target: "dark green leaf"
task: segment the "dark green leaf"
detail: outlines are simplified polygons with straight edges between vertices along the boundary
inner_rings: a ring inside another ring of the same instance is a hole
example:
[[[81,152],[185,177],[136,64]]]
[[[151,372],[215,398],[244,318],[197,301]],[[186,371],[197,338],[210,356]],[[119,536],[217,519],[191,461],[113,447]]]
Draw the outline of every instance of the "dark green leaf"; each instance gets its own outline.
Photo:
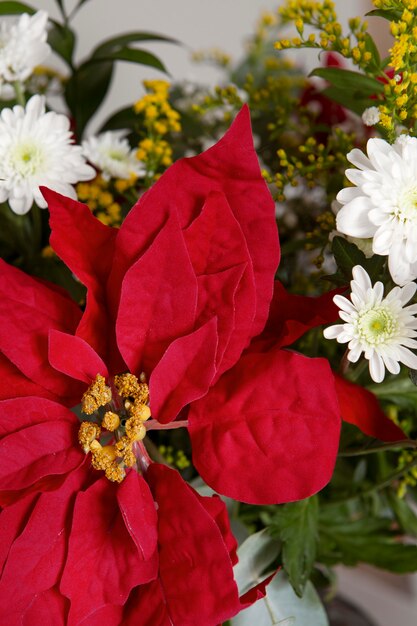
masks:
[[[373,39],[369,33],[366,33],[364,38],[366,49],[366,50],[372,54],[372,61],[371,65],[375,66],[373,67],[379,68],[380,64],[381,61],[379,52],[377,47]]]
[[[417,517],[404,498],[399,498],[393,490],[390,490],[387,495],[389,503],[403,532],[413,537],[417,537]]]
[[[364,266],[366,262],[366,258],[363,252],[354,244],[341,237],[334,237],[332,244],[332,252],[335,258],[336,263],[341,272],[350,280],[352,276],[352,268],[356,265]]]
[[[21,2],[9,1],[2,1],[0,4],[0,15],[8,15],[26,13],[33,15],[36,11],[36,9],[26,4]]]
[[[100,132],[111,130],[123,129],[128,128],[133,130],[137,121],[137,116],[134,111],[132,106],[121,109],[108,118],[100,129]]]
[[[393,380],[391,379],[379,384],[374,384],[366,387],[371,391],[380,399],[392,402],[400,407],[414,409],[417,405],[417,388],[408,377],[406,378],[399,378],[398,376]]]
[[[71,67],[72,65],[72,60],[75,44],[75,34],[71,29],[60,24],[55,23],[48,33],[48,42],[53,50]]]
[[[392,9],[375,9],[370,11],[365,14],[367,16],[378,16],[388,20],[388,21],[392,21],[396,22],[400,20],[402,12],[398,10]]]
[[[181,44],[178,40],[153,33],[139,32],[131,32],[107,40],[102,43],[93,50],[92,55],[94,57],[102,57],[107,55],[108,53],[126,46],[126,45],[134,42],[143,41],[163,42],[177,44]]]
[[[320,523],[320,542],[318,550],[318,560],[328,565],[342,563],[349,566],[354,566],[361,562],[367,563],[396,573],[409,573],[415,571],[417,566],[417,546],[403,544],[398,541],[396,535],[391,529],[391,520],[377,519],[368,517],[361,519],[335,519],[329,510],[325,516],[321,516]]]
[[[90,65],[108,61],[126,61],[136,63],[147,66],[153,67],[163,72],[168,73],[164,65],[156,55],[145,50],[134,48],[124,47],[113,51],[108,51],[105,55],[101,56],[90,57],[85,63]]]
[[[314,496],[298,502],[287,504],[279,508],[271,526],[271,533],[280,538],[283,544],[282,555],[283,566],[297,595],[302,596],[304,588],[309,578],[314,564],[316,553],[318,514],[318,498]]]
[[[76,123],[76,132],[78,140],[80,140],[84,131],[86,125],[102,103],[107,93],[111,82],[113,71],[113,63],[109,61],[95,64],[83,63],[74,73],[68,82],[65,89],[65,97],[67,104]]]
[[[362,95],[361,97],[382,93],[384,88],[382,83],[373,78],[357,72],[331,67],[329,68],[317,68],[312,71],[310,76],[318,76],[326,80],[335,86],[346,90],[350,90],[351,94]]]
[[[324,88],[321,93],[330,99],[339,104],[359,115],[360,117],[365,109],[372,105],[372,101],[368,98],[353,97],[351,89],[347,89],[332,86]]]
[[[365,270],[366,270],[370,277],[372,282],[374,282],[381,279],[381,273],[388,257],[377,255],[373,255],[372,257],[368,258],[364,262],[363,266]]]

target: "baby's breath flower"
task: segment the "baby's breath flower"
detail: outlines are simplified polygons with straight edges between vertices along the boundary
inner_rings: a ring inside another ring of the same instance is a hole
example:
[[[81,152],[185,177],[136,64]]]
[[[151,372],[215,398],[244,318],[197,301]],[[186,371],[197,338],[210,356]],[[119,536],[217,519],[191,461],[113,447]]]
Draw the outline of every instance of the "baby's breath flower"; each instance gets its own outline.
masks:
[[[400,372],[400,362],[413,369],[417,369],[417,356],[408,348],[417,348],[417,320],[415,316],[417,312],[417,305],[405,306],[411,299],[417,288],[416,283],[409,283],[402,287],[394,287],[384,299],[384,286],[379,280],[373,287],[369,276],[362,266],[357,265],[352,269],[351,293],[350,300],[340,295],[336,295],[333,300],[340,309],[339,316],[346,323],[331,326],[324,330],[324,336],[328,339],[336,339],[340,343],[348,343],[348,361],[356,363],[363,352],[369,363],[370,375],[376,383],[382,382],[385,375],[385,368],[394,375]]]
[[[380,112],[378,107],[373,106],[365,109],[362,115],[362,119],[363,123],[367,126],[373,126],[379,122],[381,117]]]

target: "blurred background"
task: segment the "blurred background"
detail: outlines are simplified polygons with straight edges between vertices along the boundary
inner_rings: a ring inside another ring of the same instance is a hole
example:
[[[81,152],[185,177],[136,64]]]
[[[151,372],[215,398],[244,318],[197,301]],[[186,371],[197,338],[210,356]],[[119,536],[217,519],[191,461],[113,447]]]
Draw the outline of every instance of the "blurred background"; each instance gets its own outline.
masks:
[[[154,52],[162,59],[171,75],[172,81],[189,80],[205,84],[215,85],[220,75],[217,68],[193,64],[191,59],[192,51],[216,48],[220,49],[235,59],[239,59],[243,52],[246,38],[253,32],[255,24],[262,11],[274,11],[280,5],[278,0],[211,0],[207,3],[194,0],[155,0],[150,1],[126,0],[89,0],[77,15],[73,24],[79,35],[77,56],[80,60],[102,39],[133,30],[150,31],[168,35],[180,41],[180,46],[165,44],[147,44],[147,48]],[[363,621],[358,617],[349,622],[340,617],[337,626],[364,626],[372,623],[376,626],[417,626],[417,576],[397,576],[386,574],[368,567],[354,568],[339,568],[339,593],[367,614],[372,621]],[[112,89],[89,131],[93,132],[110,113],[137,100],[143,92],[141,81],[145,78],[161,78],[160,72],[125,63],[118,65]],[[337,11],[343,24],[351,17],[363,15],[372,8],[371,0],[335,0]],[[379,18],[370,18],[369,29],[383,53],[389,48],[390,40],[384,21]],[[316,51],[289,51],[289,55],[309,70],[319,64]],[[55,0],[37,0],[31,4],[39,9],[44,9],[53,17],[58,17]],[[343,611],[336,607],[335,611],[342,617]],[[71,9],[71,0],[65,4]]]

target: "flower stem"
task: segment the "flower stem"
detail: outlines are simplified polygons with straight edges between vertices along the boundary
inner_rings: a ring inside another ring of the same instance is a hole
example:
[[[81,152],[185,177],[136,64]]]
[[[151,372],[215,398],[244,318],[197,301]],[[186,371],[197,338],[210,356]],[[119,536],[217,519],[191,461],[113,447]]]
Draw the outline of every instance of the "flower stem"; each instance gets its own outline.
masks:
[[[389,442],[375,446],[367,448],[358,448],[350,450],[345,451],[338,454],[339,457],[346,457],[359,456],[373,453],[386,450],[397,449],[412,448],[417,449],[417,441],[406,439],[393,442]]]
[[[26,99],[24,94],[24,90],[21,82],[19,81],[14,81],[13,84],[14,89],[17,103],[23,107],[26,105]]]
[[[188,427],[188,420],[180,420],[171,422],[167,424],[162,424],[156,420],[152,419],[145,422],[146,430],[162,430],[175,429],[184,427]]]

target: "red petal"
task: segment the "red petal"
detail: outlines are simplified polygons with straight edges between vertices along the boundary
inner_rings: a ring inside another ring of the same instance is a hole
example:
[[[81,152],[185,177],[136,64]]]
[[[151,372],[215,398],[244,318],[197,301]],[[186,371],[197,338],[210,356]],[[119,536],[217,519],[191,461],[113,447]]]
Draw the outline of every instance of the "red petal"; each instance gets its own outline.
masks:
[[[153,464],[148,468],[147,477],[158,506],[158,526],[160,549],[160,572],[162,600],[166,606],[167,613],[175,626],[212,626],[229,618],[238,612],[240,606],[230,558],[222,536],[216,523],[200,502],[194,491],[183,481],[179,473],[161,465]],[[161,625],[166,623],[160,619]]]
[[[143,370],[150,373],[172,340],[184,334],[188,334],[193,328],[196,316],[197,282],[175,214],[167,222],[143,256],[129,269],[123,281],[116,327],[118,346],[130,370],[137,373]]]
[[[162,423],[166,423],[175,419],[183,407],[192,401],[202,397],[207,391],[213,379],[215,372],[215,363],[217,344],[217,328],[216,319],[214,318],[198,330],[187,336],[179,338],[170,345],[154,370],[151,376],[149,385],[151,402],[151,409],[153,417]]]
[[[309,330],[317,326],[331,323],[337,320],[339,309],[333,302],[334,295],[341,292],[341,289],[336,289],[317,297],[302,296],[289,293],[279,281],[275,281],[274,292],[267,324],[261,338],[270,341],[270,345],[281,346],[289,346]]]
[[[76,333],[88,342],[101,356],[105,357],[108,349],[107,341],[109,324],[105,293],[107,280],[113,261],[114,246],[117,230],[104,225],[94,217],[88,207],[82,204],[43,187],[42,192],[48,204],[50,214],[51,236],[50,243],[58,255],[88,289],[86,309]]]
[[[69,626],[67,622],[67,617],[69,605],[68,600],[54,587],[35,596],[19,622],[19,626],[45,626],[45,624],[53,624],[53,626]],[[109,626],[111,625],[101,621],[101,626]],[[114,626],[117,626],[116,621]]]
[[[10,548],[15,540],[23,531],[36,499],[33,493],[19,501],[4,509],[0,514],[0,572],[2,572],[9,553]]]
[[[0,379],[3,383],[0,387],[0,400],[25,396],[38,396],[53,399],[59,399],[56,396],[41,386],[28,379],[12,362],[7,359],[4,355],[0,354]]]
[[[404,432],[387,417],[382,410],[375,395],[366,389],[341,377],[335,373],[335,383],[341,411],[342,419],[347,422],[356,426],[365,434],[386,442],[399,441],[407,438]]]
[[[310,359],[298,354],[281,350],[273,350],[262,354],[249,353],[240,360],[236,366],[222,377],[206,396],[192,405],[189,415],[189,429],[193,447],[193,462],[204,480],[216,491],[238,500],[259,504],[288,502],[308,497],[323,488],[331,478],[338,448],[340,427],[339,409],[332,376],[328,363],[322,359]],[[265,480],[269,475],[274,480]]]
[[[279,259],[279,247],[275,219],[275,205],[261,175],[257,158],[253,145],[248,108],[244,107],[225,136],[211,149],[196,157],[178,161],[165,173],[152,189],[143,196],[128,215],[117,236],[116,251],[109,286],[109,293],[116,302],[122,280],[126,272],[147,248],[173,211],[178,211],[181,228],[187,228],[200,213],[207,197],[213,191],[221,192],[226,198],[243,232],[253,265],[256,289],[256,314],[251,333],[254,337],[264,326],[272,294],[273,278]]]
[[[238,562],[237,551],[238,544],[231,531],[228,513],[225,503],[221,500],[219,496],[215,495],[211,497],[205,497],[201,496],[196,492],[195,494],[198,498],[200,503],[206,510],[216,523],[221,533],[229,553],[233,566]]]
[[[51,368],[48,361],[48,330],[55,329],[70,333],[74,330],[81,316],[79,308],[67,298],[54,290],[0,260],[0,349],[9,360],[26,376],[42,387],[61,397],[77,395],[80,389],[79,385]]]
[[[28,397],[20,399],[7,400],[0,402],[0,467],[0,484],[2,490],[23,490],[43,477],[65,474],[79,465],[84,457],[77,441],[77,420],[73,413],[60,405],[45,399]]]
[[[38,594],[48,590],[58,582],[66,555],[67,533],[67,525],[70,518],[74,494],[79,490],[85,480],[85,470],[72,473],[58,490],[40,495],[23,531],[12,545],[0,582],[0,615],[8,616],[11,622],[0,620],[1,623],[22,623],[16,619],[21,617],[30,606],[33,600]]]
[[[243,232],[230,207],[224,194],[217,192],[211,192],[208,197],[200,213],[184,233],[191,260],[199,281],[198,322],[200,326],[214,315],[218,318],[219,341],[218,356],[218,375],[233,365],[252,338],[252,326],[255,313],[256,297],[252,263]],[[223,360],[220,366],[220,356]]]
[[[140,586],[133,591],[125,608],[123,626],[138,626],[142,624],[144,626],[181,626],[181,624],[174,623],[169,614],[169,609],[166,604],[166,600],[160,580],[156,580],[144,585]]]
[[[69,626],[67,622],[67,617],[69,605],[68,600],[54,587],[35,596],[24,614],[18,622],[19,626],[44,626],[48,624],[55,626]],[[111,626],[103,621],[100,626]],[[113,626],[117,626],[116,622]]]
[[[132,539],[136,545],[138,551],[144,561],[151,559],[157,547],[157,517],[156,508],[148,486],[141,476],[134,471],[130,471],[120,486],[117,492],[117,499],[123,518],[126,527]]]
[[[49,360],[52,366],[57,370],[73,378],[89,384],[94,380],[98,373],[107,378],[108,372],[106,365],[89,344],[80,337],[60,332],[52,329],[49,334]]]
[[[153,503],[151,495],[142,485],[139,490],[146,497],[136,501],[136,511],[132,511],[132,502],[125,492],[121,497],[123,509],[122,515],[118,502],[118,486],[105,478],[101,478],[85,491],[78,494],[75,504],[66,565],[62,577],[61,592],[71,600],[69,623],[76,624],[107,604],[123,604],[134,586],[148,582],[157,576],[157,565],[156,552],[150,560],[144,560],[143,547],[139,551],[130,533],[137,530],[131,521],[134,514],[144,517],[141,511],[144,507],[148,512]],[[129,479],[126,489],[132,488],[134,479]],[[123,516],[127,516],[130,521],[127,530]],[[133,497],[138,493],[138,489],[134,488]],[[139,541],[145,545],[148,540],[144,539]],[[137,481],[144,481],[138,474]],[[144,532],[150,530],[145,527]]]

